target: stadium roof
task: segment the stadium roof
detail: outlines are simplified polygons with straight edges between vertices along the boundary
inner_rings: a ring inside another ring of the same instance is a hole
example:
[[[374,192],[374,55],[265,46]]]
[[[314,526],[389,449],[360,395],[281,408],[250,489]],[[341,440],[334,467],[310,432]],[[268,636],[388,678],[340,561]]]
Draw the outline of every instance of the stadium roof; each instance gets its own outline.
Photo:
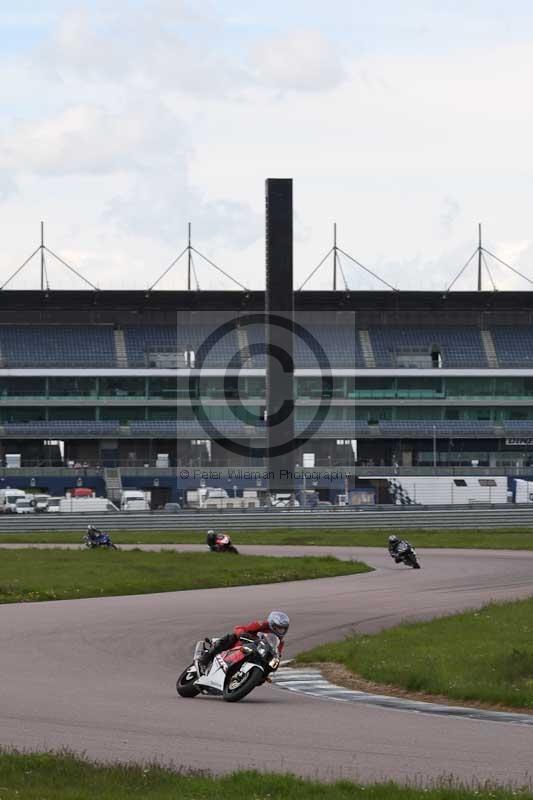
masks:
[[[188,312],[217,311],[223,312],[260,311],[264,309],[264,293],[260,291],[183,291],[65,290],[9,290],[0,292],[0,324],[42,322],[58,323],[89,322],[168,322],[173,320],[176,311]],[[485,315],[489,317],[492,324],[528,323],[532,321],[533,305],[533,292],[497,292],[379,291],[295,291],[295,307],[297,311],[322,312],[343,311],[355,313],[358,324],[430,324],[438,322],[446,324],[481,324]]]

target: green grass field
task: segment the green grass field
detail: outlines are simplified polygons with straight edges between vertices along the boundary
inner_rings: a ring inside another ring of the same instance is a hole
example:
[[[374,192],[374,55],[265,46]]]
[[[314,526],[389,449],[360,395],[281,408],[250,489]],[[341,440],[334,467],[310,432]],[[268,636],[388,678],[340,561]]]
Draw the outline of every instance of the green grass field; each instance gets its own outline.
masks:
[[[374,682],[432,695],[444,695],[458,701],[475,701],[533,710],[533,597],[527,600],[509,603],[491,604],[478,611],[459,614],[425,623],[405,624],[376,634],[351,637],[343,642],[320,647],[300,655],[296,660],[301,663],[326,662],[340,663],[352,672]]]
[[[514,791],[487,787],[480,789],[454,787],[445,783],[432,789],[406,788],[391,783],[361,786],[347,781],[324,784],[291,776],[242,772],[219,778],[206,775],[181,774],[155,766],[104,766],[67,755],[4,753],[0,753],[0,800],[112,800],[178,800],[286,800],[393,800],[493,800],[532,800],[533,794],[530,790]]]
[[[221,525],[219,530],[230,533],[235,544],[314,545],[385,547],[388,536],[394,529],[359,531],[313,530],[309,531],[288,528],[257,532],[234,532]],[[533,530],[510,528],[505,530],[444,530],[434,531],[420,530],[400,531],[399,535],[406,537],[418,547],[439,548],[470,548],[495,549],[533,550]],[[177,531],[175,533],[158,531],[148,532],[131,532],[112,532],[113,540],[119,544],[153,543],[158,544],[186,543],[205,544],[205,532]],[[17,534],[0,534],[0,543],[81,543],[84,531],[72,532]]]
[[[356,574],[370,571],[370,567],[360,562],[341,561],[331,557],[278,558],[274,557],[218,555],[210,553],[191,553],[93,550],[75,551],[53,549],[43,550],[30,548],[22,550],[5,550],[0,553],[0,603],[54,600],[87,597],[136,594],[269,583]]]

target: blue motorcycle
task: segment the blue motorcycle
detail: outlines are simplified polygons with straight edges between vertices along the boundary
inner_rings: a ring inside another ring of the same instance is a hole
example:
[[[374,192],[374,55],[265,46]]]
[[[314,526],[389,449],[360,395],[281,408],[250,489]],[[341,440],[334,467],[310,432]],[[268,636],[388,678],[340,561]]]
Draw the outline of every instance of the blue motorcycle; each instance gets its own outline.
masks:
[[[119,549],[112,541],[110,537],[107,533],[98,531],[89,531],[84,537],[85,546],[91,549],[102,547],[115,550]]]

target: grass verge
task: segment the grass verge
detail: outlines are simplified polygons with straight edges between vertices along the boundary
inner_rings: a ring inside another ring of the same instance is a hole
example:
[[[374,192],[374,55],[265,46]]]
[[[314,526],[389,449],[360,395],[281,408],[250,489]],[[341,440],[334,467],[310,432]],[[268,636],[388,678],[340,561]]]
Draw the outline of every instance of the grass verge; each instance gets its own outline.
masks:
[[[490,604],[478,611],[459,614],[425,623],[404,624],[377,634],[351,637],[342,642],[319,647],[297,656],[298,663],[332,662],[341,664],[351,672],[382,686],[399,687],[412,692],[443,696],[460,701],[472,701],[528,710],[533,710],[533,597],[524,601]]]
[[[279,529],[260,531],[232,531],[221,524],[218,530],[230,533],[235,544],[266,545],[354,546],[385,547],[387,539],[393,529],[357,531]],[[483,529],[465,530],[444,530],[431,531],[415,529],[398,533],[421,548],[467,548],[492,549],[533,550],[533,532],[527,529],[511,528],[497,531]],[[126,544],[205,544],[205,532],[179,531],[113,532],[110,526],[114,542]],[[84,531],[72,532],[14,534],[0,534],[0,543],[81,543]]]
[[[346,780],[327,784],[301,779],[290,775],[262,774],[255,772],[237,772],[229,776],[215,777],[203,774],[183,774],[156,766],[113,766],[94,763],[65,754],[23,754],[3,751],[0,755],[0,800],[82,800],[130,800],[133,796],[147,800],[251,800],[354,800],[359,797],[368,800],[468,800],[514,800],[518,797],[529,800],[533,797],[531,790],[508,790],[491,787],[478,789],[454,786],[447,782],[430,789],[403,787],[392,783],[361,786]]]
[[[360,562],[341,561],[332,557],[314,557],[286,558],[259,556],[219,556],[209,553],[145,552],[137,550],[119,552],[98,550],[72,551],[54,549],[44,550],[30,549],[2,551],[0,558],[0,602],[4,603],[67,599],[85,597],[137,594],[258,584],[310,579],[368,572],[371,568]]]

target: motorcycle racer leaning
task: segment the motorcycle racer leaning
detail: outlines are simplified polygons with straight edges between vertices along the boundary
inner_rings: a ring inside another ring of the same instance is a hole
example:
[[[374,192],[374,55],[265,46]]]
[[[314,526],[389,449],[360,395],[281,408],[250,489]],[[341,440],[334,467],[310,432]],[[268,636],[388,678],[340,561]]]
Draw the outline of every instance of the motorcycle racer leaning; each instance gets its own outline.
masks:
[[[87,530],[87,534],[90,540],[92,541],[96,540],[103,535],[103,532],[94,526],[92,525],[88,525]]]
[[[388,539],[388,549],[389,553],[396,563],[399,563],[401,560],[401,556],[399,556],[399,552],[405,548],[412,548],[411,544],[406,540],[403,540],[398,537],[394,535],[390,535]]]
[[[274,633],[280,640],[280,654],[283,650],[284,644],[284,637],[289,627],[290,621],[288,615],[282,611],[271,611],[266,620],[257,620],[244,625],[239,625],[234,628],[233,632],[224,635],[208,650],[199,658],[198,662],[201,667],[206,668],[216,655],[235,646],[241,636],[246,635],[253,636],[258,633]]]

